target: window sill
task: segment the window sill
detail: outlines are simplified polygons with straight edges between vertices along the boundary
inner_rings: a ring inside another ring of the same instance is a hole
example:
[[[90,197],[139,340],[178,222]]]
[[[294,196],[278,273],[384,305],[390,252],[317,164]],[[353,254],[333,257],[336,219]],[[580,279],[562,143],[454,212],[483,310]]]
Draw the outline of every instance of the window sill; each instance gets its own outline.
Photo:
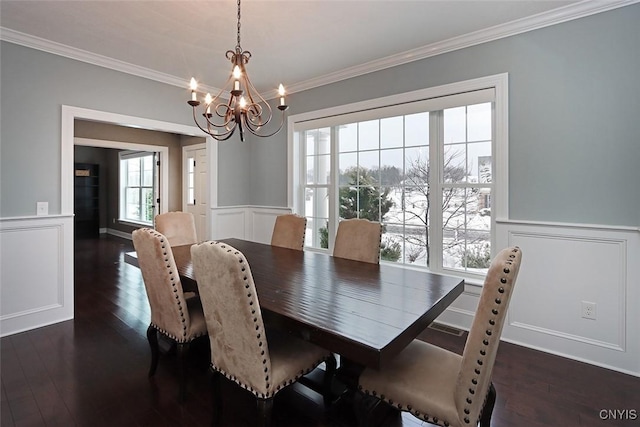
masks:
[[[130,220],[117,219],[117,223],[121,225],[136,227],[148,227],[153,228],[153,223],[142,222],[138,222]]]

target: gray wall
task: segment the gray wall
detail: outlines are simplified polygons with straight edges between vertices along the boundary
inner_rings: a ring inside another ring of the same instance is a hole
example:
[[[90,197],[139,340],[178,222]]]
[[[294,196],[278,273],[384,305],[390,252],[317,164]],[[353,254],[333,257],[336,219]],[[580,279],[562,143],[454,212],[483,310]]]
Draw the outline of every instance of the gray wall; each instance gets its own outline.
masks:
[[[169,195],[168,206],[168,211],[182,210],[182,136],[170,133],[147,130],[81,120],[77,120],[74,124],[74,136],[82,138],[105,140],[168,147],[169,151],[169,187],[168,191]],[[113,181],[118,186],[117,167],[118,161],[116,156]],[[110,205],[116,200],[114,212],[117,218],[117,192],[110,200]],[[193,138],[203,142],[202,138]]]
[[[441,55],[291,95],[288,99],[293,114],[505,72],[509,72],[510,214],[512,219],[612,225],[640,226],[640,141],[640,120],[636,118],[640,105],[640,58],[639,3],[608,12]],[[35,214],[35,201],[48,200],[51,214],[60,212],[60,105],[64,104],[191,125],[191,113],[185,102],[189,91],[3,42],[1,57],[2,116],[0,173],[2,198],[0,212],[1,217]],[[269,139],[248,138],[248,142],[228,141],[219,144],[219,205],[286,206],[286,135],[285,131]],[[14,186],[16,176],[21,177],[21,187]],[[25,175],[25,169],[38,172]]]
[[[384,70],[289,96],[290,114],[296,114],[505,72],[509,72],[509,191],[510,217],[514,219],[592,224],[640,226],[640,121],[637,116],[640,111],[640,4],[638,4]],[[286,171],[282,162],[286,155],[286,133],[281,133],[268,141],[251,141],[251,201],[256,204],[285,206],[286,202]]]
[[[0,103],[1,118],[0,141],[0,218],[35,215],[36,201],[49,201],[49,214],[60,214],[61,186],[61,104],[193,126],[191,108],[185,103],[190,95],[185,81],[185,89],[167,85],[2,41],[0,45],[0,85],[2,92]],[[221,144],[219,151],[219,205],[249,204],[248,177],[237,165],[247,158],[247,147],[233,144]],[[15,185],[18,176],[21,184]]]

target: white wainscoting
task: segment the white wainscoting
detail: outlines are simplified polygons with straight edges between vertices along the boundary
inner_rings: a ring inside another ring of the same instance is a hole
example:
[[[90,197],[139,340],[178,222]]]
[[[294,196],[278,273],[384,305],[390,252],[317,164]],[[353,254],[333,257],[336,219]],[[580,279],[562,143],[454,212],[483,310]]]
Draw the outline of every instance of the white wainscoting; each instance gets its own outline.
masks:
[[[506,341],[637,376],[640,376],[640,335],[636,331],[640,321],[640,230],[629,227],[614,227],[510,221],[498,221],[496,225],[496,248],[518,245],[523,250],[523,260],[502,337]],[[479,299],[480,287],[467,285],[465,291],[446,312],[438,318],[438,322],[468,330],[471,324]],[[582,301],[596,303],[596,320],[582,318]]]
[[[636,330],[640,320],[640,229],[622,228],[508,221],[498,221],[496,225],[496,244],[498,248],[517,244],[523,251],[523,262],[503,333],[503,340],[634,375],[640,377],[640,335]],[[0,219],[1,277],[1,336],[7,335],[73,318],[73,216],[46,216]],[[269,243],[276,216],[291,212],[289,208],[250,206],[212,207],[210,228],[212,239],[239,238],[265,243]],[[468,284],[465,291],[437,321],[464,329],[469,329],[482,288]],[[582,318],[581,301],[596,302],[596,320]]]
[[[212,208],[210,217],[211,221],[210,227],[212,239],[236,238],[254,241],[262,243],[270,243],[271,237],[276,217],[283,214],[291,213],[291,209],[287,208],[273,207],[247,206],[233,206],[231,207],[220,207]]]
[[[48,216],[0,219],[0,262],[1,270],[0,335],[5,336],[66,320],[72,319],[74,314],[73,271],[73,216],[54,215]]]
[[[523,262],[508,314],[508,322],[503,332],[505,340],[593,364],[640,376],[640,336],[636,330],[640,322],[640,234],[638,229],[558,224],[540,224],[509,221],[497,223],[498,247],[517,245],[523,250]],[[596,303],[596,320],[582,318],[582,301]]]

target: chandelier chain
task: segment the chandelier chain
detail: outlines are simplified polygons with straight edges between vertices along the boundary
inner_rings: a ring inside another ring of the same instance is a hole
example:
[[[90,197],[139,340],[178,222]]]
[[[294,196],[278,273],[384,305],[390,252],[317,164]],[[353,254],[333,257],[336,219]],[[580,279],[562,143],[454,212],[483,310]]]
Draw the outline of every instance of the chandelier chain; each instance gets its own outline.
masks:
[[[236,49],[237,51],[241,51],[240,31],[241,29],[241,11],[240,6],[241,0],[238,0],[237,3],[237,44]]]

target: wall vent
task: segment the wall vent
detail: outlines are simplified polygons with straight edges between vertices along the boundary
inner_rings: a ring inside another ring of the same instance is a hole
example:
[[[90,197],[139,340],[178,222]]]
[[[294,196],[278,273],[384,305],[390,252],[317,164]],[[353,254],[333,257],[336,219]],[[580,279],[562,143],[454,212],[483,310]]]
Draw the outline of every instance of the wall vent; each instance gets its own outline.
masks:
[[[460,335],[461,337],[464,332],[464,331],[453,327],[433,322],[435,323],[431,323],[428,327],[431,329],[454,335],[459,337]]]

